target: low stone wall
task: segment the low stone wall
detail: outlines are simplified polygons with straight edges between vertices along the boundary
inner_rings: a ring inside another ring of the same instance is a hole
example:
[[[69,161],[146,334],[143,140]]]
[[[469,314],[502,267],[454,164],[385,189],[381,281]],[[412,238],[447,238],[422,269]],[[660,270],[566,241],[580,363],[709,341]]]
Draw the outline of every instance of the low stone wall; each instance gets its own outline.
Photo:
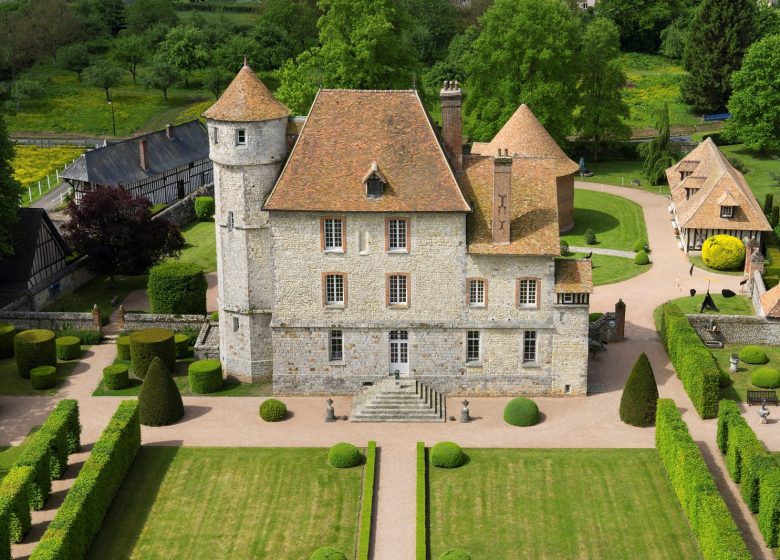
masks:
[[[214,196],[214,185],[210,184],[202,187],[155,215],[153,219],[164,219],[181,226],[188,224],[196,219],[195,208],[195,198],[202,196]]]
[[[713,324],[718,330],[718,339],[728,344],[749,344],[780,345],[780,322],[769,320],[763,317],[748,316],[701,314],[686,315],[690,323],[703,340],[713,339],[707,332]]]
[[[219,322],[208,322],[203,324],[194,346],[194,354],[197,359],[220,359],[219,346]]]
[[[207,320],[207,317],[202,315],[180,315],[158,314],[125,313],[124,318],[124,323],[119,323],[120,330],[131,332],[151,328],[163,328],[175,331],[180,331],[186,329],[200,331]]]
[[[58,312],[47,312],[18,311],[14,312],[0,312],[0,323],[13,324],[18,330],[27,329],[49,329],[54,331],[68,328],[82,330],[97,330],[92,313]]]
[[[760,271],[755,271],[749,286],[753,306],[757,315],[763,317],[764,313],[760,300],[761,296],[767,291],[766,286]]]

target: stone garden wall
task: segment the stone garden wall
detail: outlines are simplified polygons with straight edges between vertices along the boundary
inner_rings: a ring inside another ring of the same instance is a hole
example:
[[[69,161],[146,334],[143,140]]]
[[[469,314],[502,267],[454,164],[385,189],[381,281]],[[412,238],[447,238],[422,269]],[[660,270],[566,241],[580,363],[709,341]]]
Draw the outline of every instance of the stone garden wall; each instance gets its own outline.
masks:
[[[690,323],[704,341],[714,338],[708,332],[713,324],[719,332],[717,337],[725,343],[740,344],[780,345],[780,322],[769,320],[763,317],[749,316],[698,314],[687,315]]]
[[[175,331],[180,331],[186,329],[191,330],[200,331],[208,317],[201,315],[182,315],[160,314],[132,313],[125,313],[123,322],[120,316],[119,323],[120,330],[131,332],[151,328],[163,328]]]
[[[209,322],[203,324],[194,346],[194,351],[196,359],[220,359],[219,344],[219,322]]]
[[[39,285],[10,303],[0,308],[0,312],[11,311],[32,311],[42,309],[63,295],[72,293],[94,278],[95,274],[87,267],[88,257],[82,257],[67,266],[45,282]]]
[[[99,330],[96,326],[94,318],[92,313],[58,312],[40,312],[24,311],[6,312],[0,311],[0,323],[11,324],[20,330],[29,329],[49,329],[54,331],[68,328],[82,330]]]
[[[213,183],[209,185],[205,185],[164,210],[155,215],[153,219],[165,219],[174,223],[181,227],[195,220],[196,219],[195,208],[195,198],[202,196],[214,196],[214,187]]]

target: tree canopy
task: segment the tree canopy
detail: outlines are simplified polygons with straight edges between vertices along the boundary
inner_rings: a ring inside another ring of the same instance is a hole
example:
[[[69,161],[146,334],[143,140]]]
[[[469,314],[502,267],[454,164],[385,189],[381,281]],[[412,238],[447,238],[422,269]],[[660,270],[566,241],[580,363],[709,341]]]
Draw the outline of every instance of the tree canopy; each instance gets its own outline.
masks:
[[[95,87],[98,87],[104,90],[107,101],[111,101],[110,89],[120,83],[123,73],[122,69],[111,61],[103,59],[97,62],[93,65],[86,68],[83,73],[86,82]]]
[[[661,44],[661,32],[666,28],[689,7],[696,4],[697,0],[599,0],[595,10],[599,15],[609,18],[617,25],[620,32],[621,44],[625,50],[638,52],[657,53]]]
[[[639,145],[639,153],[645,157],[642,171],[643,175],[649,180],[651,184],[662,184],[666,182],[665,170],[675,163],[675,158],[671,148],[668,104],[664,103],[662,107],[657,110],[656,121],[656,129],[658,133],[657,137],[650,141]]]
[[[22,187],[14,177],[12,164],[14,155],[14,146],[8,135],[3,114],[0,112],[0,255],[9,254],[13,251],[10,235],[10,229],[17,221],[17,211],[19,207],[22,194]]]

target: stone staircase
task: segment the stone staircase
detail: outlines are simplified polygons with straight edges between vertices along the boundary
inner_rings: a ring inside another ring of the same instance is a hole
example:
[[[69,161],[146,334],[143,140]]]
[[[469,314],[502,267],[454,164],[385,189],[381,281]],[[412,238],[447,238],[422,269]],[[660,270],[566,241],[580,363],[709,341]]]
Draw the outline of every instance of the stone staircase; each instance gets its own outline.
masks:
[[[353,405],[350,420],[356,422],[446,422],[446,400],[444,396],[419,382],[412,379],[401,379],[397,382],[391,378],[383,379],[371,386],[365,388],[353,398]]]

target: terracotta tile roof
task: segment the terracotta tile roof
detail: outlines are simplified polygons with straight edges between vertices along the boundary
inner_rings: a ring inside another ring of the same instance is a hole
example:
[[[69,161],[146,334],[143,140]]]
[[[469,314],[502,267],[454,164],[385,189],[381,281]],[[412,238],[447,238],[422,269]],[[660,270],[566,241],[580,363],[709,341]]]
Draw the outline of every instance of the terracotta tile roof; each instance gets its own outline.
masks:
[[[254,73],[249,66],[245,64],[215,104],[203,113],[203,117],[214,120],[233,122],[246,122],[279,119],[290,115],[288,109],[277,100],[266,86]]]
[[[509,244],[497,245],[492,242],[493,181],[494,163],[491,157],[468,155],[464,157],[463,170],[458,176],[464,194],[474,209],[467,217],[467,232],[468,252],[478,254],[536,255],[556,256],[560,254],[555,163],[550,160],[513,158],[511,192],[511,240]]]
[[[555,259],[555,280],[554,293],[593,293],[592,268],[592,261],[584,259],[560,259]]]
[[[760,296],[760,302],[764,315],[771,318],[780,318],[780,283],[778,285],[767,291]]]
[[[343,212],[467,212],[469,207],[463,196],[421,101],[414,90],[392,91],[320,90],[298,140],[265,206],[267,210],[325,211]],[[388,181],[380,199],[367,199],[363,182],[374,163]]]
[[[523,158],[552,160],[555,162],[554,171],[557,176],[569,175],[577,171],[580,167],[568,157],[549,134],[527,105],[522,104],[489,143],[474,143],[471,150],[472,154],[491,156],[497,155],[499,149],[508,149],[510,154]]]
[[[762,231],[772,230],[761,208],[742,174],[736,170],[720,151],[709,137],[682,160],[666,171],[677,216],[678,226],[688,229],[708,229]],[[733,218],[721,218],[720,213],[720,205],[725,202],[734,207]],[[690,197],[686,201],[686,188],[699,188]],[[682,180],[680,171],[691,171],[693,174]]]

